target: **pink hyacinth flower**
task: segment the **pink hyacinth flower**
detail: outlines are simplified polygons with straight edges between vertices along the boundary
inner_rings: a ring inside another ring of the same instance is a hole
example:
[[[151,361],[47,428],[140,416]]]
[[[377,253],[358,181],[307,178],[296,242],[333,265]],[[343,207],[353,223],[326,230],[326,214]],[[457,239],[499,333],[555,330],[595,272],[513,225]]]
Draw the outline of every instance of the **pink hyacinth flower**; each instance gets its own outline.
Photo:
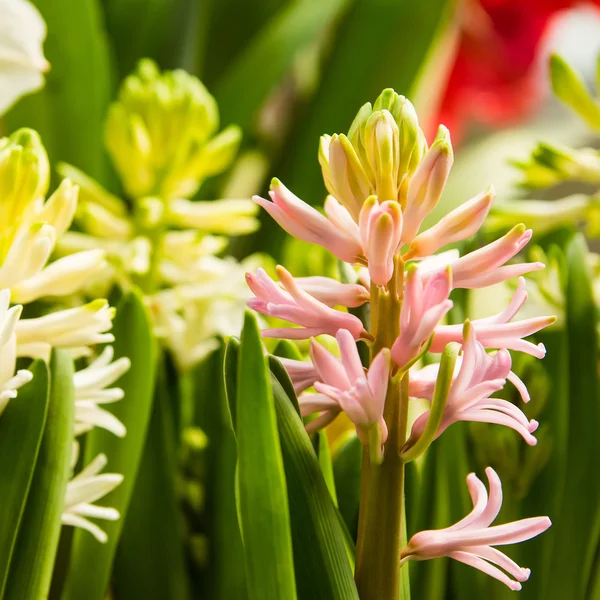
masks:
[[[291,379],[296,394],[299,394],[308,388],[312,386],[319,376],[313,364],[309,362],[285,358],[283,357],[277,357],[280,362],[282,363]]]
[[[451,424],[461,421],[482,422],[504,425],[517,431],[529,445],[534,445],[538,442],[532,434],[540,424],[534,420],[529,421],[523,412],[512,403],[502,399],[490,398],[491,394],[502,389],[511,370],[511,354],[505,349],[500,349],[493,357],[487,354],[483,346],[477,341],[474,331],[470,326],[463,345],[463,355],[459,370],[451,385],[442,419],[435,437],[439,437]],[[429,415],[428,410],[416,419],[411,432],[411,440],[416,441],[424,431]]]
[[[491,187],[487,192],[481,194],[459,206],[431,227],[414,238],[404,256],[404,260],[411,259],[424,258],[433,254],[442,247],[448,244],[467,239],[476,233],[480,228],[488,214],[495,197],[494,191]]]
[[[495,526],[490,526],[499,513],[502,503],[502,487],[499,477],[493,469],[488,467],[486,471],[490,489],[489,500],[485,486],[473,472],[467,476],[467,483],[473,504],[473,509],[470,514],[455,524],[444,529],[423,531],[414,535],[402,552],[401,563],[410,560],[426,560],[446,556],[473,567],[498,580],[516,591],[521,589],[521,583],[529,578],[531,570],[521,567],[493,546],[517,543],[533,538],[547,530],[552,525],[549,517],[535,517]]]
[[[384,201],[380,205],[376,196],[370,196],[364,203],[359,216],[359,222],[362,245],[365,250],[370,278],[377,285],[384,286],[390,281],[394,268],[394,254],[400,243],[402,235],[402,214],[399,203],[392,201]]]
[[[517,225],[505,235],[497,240],[483,247],[460,258],[449,253],[444,253],[445,257],[440,254],[440,261],[425,260],[419,265],[424,277],[434,273],[445,265],[451,265],[453,276],[453,287],[469,289],[487,287],[530,272],[542,269],[546,266],[542,262],[512,264],[508,265],[505,264],[522,250],[532,238],[532,230],[526,230],[525,225]]]
[[[362,365],[352,333],[346,330],[339,330],[336,336],[341,356],[339,360],[313,339],[310,349],[311,358],[319,377],[314,384],[317,394],[304,394],[298,399],[303,416],[317,412],[322,412],[315,420],[307,424],[307,431],[313,432],[331,422],[341,411],[345,412],[351,421],[355,424],[358,436],[363,444],[368,445],[369,431],[373,426],[380,426],[381,442],[386,442],[388,431],[383,416],[390,366],[389,349],[382,349],[377,355],[366,373]]]
[[[404,298],[401,310],[400,321],[400,334],[394,343],[391,350],[393,361],[400,367],[404,366],[417,356],[423,345],[431,336],[439,322],[453,306],[453,302],[447,298],[451,290],[451,271],[447,269],[435,275],[424,285],[418,267],[409,268],[406,278]]]
[[[441,124],[436,139],[423,158],[409,182],[407,193],[407,198],[404,213],[404,229],[403,238],[406,243],[411,242],[418,232],[423,221],[434,209],[439,201],[447,181],[453,162],[453,154],[449,131]]]
[[[267,329],[262,332],[263,336],[293,339],[304,339],[322,334],[335,335],[339,329],[348,329],[355,338],[359,338],[363,331],[362,323],[359,318],[346,312],[336,310],[320,302],[298,286],[289,271],[278,265],[277,273],[284,288],[283,290],[269,277],[263,269],[258,269],[256,274],[246,273],[246,279],[251,291],[257,296],[247,301],[249,307],[263,314],[292,322],[302,326],[298,328],[277,328]]]
[[[421,398],[431,401],[433,398],[434,391],[439,371],[439,363],[434,363],[419,369],[411,369],[409,383],[409,396],[415,398]],[[530,395],[523,381],[511,370],[505,378],[512,383],[519,393],[523,402],[528,403],[530,400]],[[459,356],[456,363],[453,378],[457,376],[460,370],[464,356]],[[493,358],[488,354],[489,359]]]
[[[554,323],[557,318],[552,316],[537,317],[514,322],[510,322],[520,309],[527,298],[527,293],[525,289],[525,280],[521,277],[516,291],[508,307],[503,312],[488,318],[474,320],[471,324],[476,333],[477,339],[485,348],[503,348],[524,352],[538,358],[544,358],[546,350],[543,344],[536,345],[521,338],[529,336]],[[440,325],[436,327],[430,351],[440,353],[447,344],[453,341],[457,342],[461,341],[463,325]]]
[[[360,261],[363,254],[358,226],[344,207],[331,197],[326,201],[325,210],[327,217],[301,200],[296,196],[277,179],[273,179],[270,192],[271,202],[259,196],[254,196],[253,200],[267,211],[283,229],[291,235],[306,242],[318,244],[332,252],[336,256],[345,262],[352,263]]]
[[[359,284],[342,283],[332,278],[321,276],[312,276],[310,277],[296,277],[295,282],[300,288],[321,302],[331,307],[339,305],[352,308],[357,307],[362,305],[370,299],[370,293],[363,285]]]

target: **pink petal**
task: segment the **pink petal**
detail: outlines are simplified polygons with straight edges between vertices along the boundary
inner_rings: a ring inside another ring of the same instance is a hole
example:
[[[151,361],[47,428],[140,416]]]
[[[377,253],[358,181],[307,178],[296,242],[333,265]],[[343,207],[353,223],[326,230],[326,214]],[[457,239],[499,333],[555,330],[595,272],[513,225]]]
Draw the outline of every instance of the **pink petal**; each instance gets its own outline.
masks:
[[[355,340],[350,332],[341,328],[336,334],[336,338],[340,351],[342,363],[349,380],[352,385],[361,379],[365,379],[365,371],[362,365]]]
[[[449,557],[475,568],[496,579],[504,584],[514,591],[519,591],[522,587],[520,583],[512,580],[501,570],[475,555],[464,551],[455,551],[448,554]]]

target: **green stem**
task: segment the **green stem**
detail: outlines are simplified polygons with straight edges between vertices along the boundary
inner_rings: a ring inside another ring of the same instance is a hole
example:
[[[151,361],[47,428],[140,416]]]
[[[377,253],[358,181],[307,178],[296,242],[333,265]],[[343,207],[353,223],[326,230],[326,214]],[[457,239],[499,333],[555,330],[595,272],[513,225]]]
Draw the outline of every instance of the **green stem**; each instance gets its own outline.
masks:
[[[375,464],[371,461],[369,449],[364,448],[355,577],[361,600],[408,600],[408,582],[401,579],[400,559],[403,546],[404,482],[404,463],[401,458],[400,452],[406,440],[408,413],[408,373],[403,376],[393,378],[389,381],[384,411],[384,416],[389,432],[382,464]],[[371,347],[371,359],[384,347],[390,348],[399,333],[399,319],[402,302],[404,267],[401,259],[397,257],[394,274],[387,290],[371,287],[372,315],[371,329],[375,339]]]
[[[393,422],[397,426],[391,427],[383,462],[379,465],[371,464],[368,449],[364,449],[363,469],[368,468],[367,483],[361,487],[361,501],[355,577],[361,600],[406,600],[400,596],[401,582],[401,574],[399,566],[403,544],[404,480],[404,463],[401,459],[398,450],[404,443],[406,428],[406,409],[408,397],[408,375],[399,382],[391,382],[386,400],[386,407],[390,406],[385,417],[388,425]],[[403,431],[404,435],[398,436]]]

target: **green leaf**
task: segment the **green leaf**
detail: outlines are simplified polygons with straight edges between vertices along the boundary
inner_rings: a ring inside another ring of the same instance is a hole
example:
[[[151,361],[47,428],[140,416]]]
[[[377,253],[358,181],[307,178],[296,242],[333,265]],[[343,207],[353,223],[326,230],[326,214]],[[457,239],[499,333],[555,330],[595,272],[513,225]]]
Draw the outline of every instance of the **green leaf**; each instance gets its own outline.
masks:
[[[313,42],[331,25],[332,21],[349,2],[349,0],[298,0],[289,3],[270,20],[257,34],[216,84],[215,92],[224,124],[236,123],[247,132],[268,96],[281,81],[297,59],[299,52]]]
[[[33,0],[34,5],[38,8],[47,24],[48,36],[44,46],[45,55],[52,66],[46,76],[46,85],[40,92],[22,99],[6,117],[7,129],[12,130],[25,126],[35,128],[40,134],[52,162],[65,161],[75,165],[105,185],[109,175],[103,140],[103,127],[106,110],[111,98],[111,76],[109,51],[103,27],[98,0]]]
[[[247,597],[244,563],[244,552],[238,520],[235,498],[235,477],[237,457],[237,446],[230,408],[236,401],[237,363],[239,343],[235,338],[230,338],[226,352],[222,346],[217,353],[217,362],[222,368],[217,373],[220,383],[202,398],[196,398],[197,404],[206,404],[207,409],[213,408],[206,420],[205,429],[209,439],[207,462],[206,501],[210,555],[210,578],[207,596],[216,600],[228,600],[232,598],[243,600]]]
[[[170,385],[164,355],[157,376],[154,404],[144,450],[121,537],[113,571],[114,590],[117,598],[131,598],[184,600],[190,597],[190,591],[185,554],[181,511],[176,493],[176,480],[178,469],[177,448],[170,395],[177,389]]]
[[[71,350],[60,350],[54,349],[50,361],[50,390],[47,417],[34,474],[11,564],[10,575],[3,598],[7,600],[19,600],[23,598],[48,598],[62,524],[61,519],[65,501],[66,488],[71,472],[71,462],[73,450],[75,399],[73,376],[74,372]],[[18,397],[17,402],[24,400]]]
[[[244,549],[249,599],[261,600],[295,599],[296,595],[286,480],[284,470],[266,358],[263,354],[261,338],[256,318],[251,312],[246,311],[239,352],[237,391],[237,421],[239,513]]]
[[[569,415],[571,404],[569,393],[569,351],[566,331],[551,330],[538,333],[535,338],[545,345],[547,352],[543,362],[549,381],[549,394],[539,418],[541,430],[548,432],[544,437],[540,434],[539,446],[550,444],[550,455],[546,464],[531,483],[528,494],[521,503],[520,517],[549,515],[554,522],[561,511],[563,499],[567,466]],[[527,568],[531,568],[532,574],[523,591],[530,598],[542,598],[555,552],[561,552],[562,540],[557,537],[558,530],[553,526],[542,535],[526,543]],[[537,451],[537,447],[529,451]]]
[[[337,491],[339,511],[352,538],[356,541],[360,498],[360,488],[363,447],[356,434],[352,432],[347,439],[333,455],[333,470],[335,485]]]
[[[236,428],[237,400],[237,388],[238,374],[237,369],[240,343],[237,338],[231,337],[227,343],[224,360],[225,391],[234,432]]]
[[[561,510],[550,516],[553,520],[553,534],[558,542],[553,546],[553,555],[546,583],[545,598],[585,597],[599,538],[598,523],[600,488],[600,479],[597,475],[597,458],[600,454],[600,409],[597,368],[598,354],[597,316],[588,261],[588,249],[583,235],[575,235],[566,248],[567,275],[566,296],[566,325],[568,345],[569,385],[569,407],[566,474]]]
[[[303,359],[302,355],[299,350],[297,345],[289,340],[282,339],[278,343],[273,354],[278,357],[301,361]]]
[[[25,507],[33,477],[46,419],[48,403],[48,373],[46,365],[41,361],[35,361],[30,368],[34,379],[20,389],[17,398],[10,400],[0,419],[0,488],[2,492],[2,500],[0,504],[0,598],[7,583],[11,558],[17,537],[18,530]]]
[[[109,583],[114,557],[134,486],[144,447],[151,412],[155,378],[155,344],[148,313],[138,292],[129,292],[119,305],[113,326],[115,357],[127,356],[131,361],[131,367],[115,385],[123,389],[125,395],[122,401],[109,405],[111,411],[127,428],[126,438],[120,439],[105,431],[97,428],[87,434],[85,453],[85,464],[101,452],[107,455],[109,471],[124,474],[124,482],[102,500],[106,505],[116,508],[122,516],[118,521],[102,523],[108,537],[107,544],[100,544],[87,532],[77,529],[73,539],[71,561],[63,594],[63,600],[103,600]]]
[[[294,561],[299,599],[346,600],[359,599],[346,551],[343,532],[337,517],[335,508],[320,466],[302,421],[294,406],[277,379],[273,376],[271,380],[272,384],[288,492],[294,552]]]
[[[147,57],[158,61],[164,67],[174,68],[182,41],[181,37],[175,29],[175,13],[185,2],[181,0],[106,0],[104,4],[106,16],[106,26],[116,55],[120,76],[124,77],[132,71],[140,58]]]
[[[286,369],[278,358],[272,355],[269,355],[268,359],[270,371],[283,388],[286,394],[290,399],[295,409],[299,416],[301,415],[299,404],[291,379]]]
[[[317,432],[317,454],[322,473],[335,506],[337,507],[338,503],[333,472],[333,468],[327,435],[323,429]]]

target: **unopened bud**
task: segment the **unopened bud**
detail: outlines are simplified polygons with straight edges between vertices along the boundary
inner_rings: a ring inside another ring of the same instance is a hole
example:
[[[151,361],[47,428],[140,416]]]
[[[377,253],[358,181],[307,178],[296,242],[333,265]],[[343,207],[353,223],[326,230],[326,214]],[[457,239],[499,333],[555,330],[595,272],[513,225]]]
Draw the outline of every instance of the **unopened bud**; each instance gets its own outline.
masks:
[[[239,144],[240,134],[238,128],[231,128],[211,140],[218,128],[219,117],[216,102],[198,79],[181,70],[160,72],[154,62],[146,59],[140,62],[135,73],[129,76],[122,85],[117,102],[110,109],[106,127],[106,143],[127,192],[136,199],[145,196],[158,195],[167,199],[182,195],[193,195],[205,177],[221,171],[231,162]]]
[[[453,163],[453,152],[449,132],[444,126],[440,126],[436,139],[417,168],[408,186],[406,204],[404,208],[405,225],[404,236],[404,242],[410,242],[418,232],[424,218],[434,210],[442,194]]]
[[[24,216],[36,200],[44,196],[48,188],[49,180],[49,164],[47,155],[39,136],[34,130],[24,128],[18,130],[8,137],[0,139],[0,222],[2,226],[0,233],[0,264],[1,264],[20,225]]]
[[[371,195],[376,195],[380,201],[394,200],[404,206],[408,183],[419,163],[427,147],[424,135],[418,124],[417,116],[411,103],[405,98],[388,89],[381,94],[373,106],[369,103],[362,106],[354,120],[347,135],[322,136],[319,152],[319,158],[326,187],[331,194],[349,210],[356,221],[364,200]]]

